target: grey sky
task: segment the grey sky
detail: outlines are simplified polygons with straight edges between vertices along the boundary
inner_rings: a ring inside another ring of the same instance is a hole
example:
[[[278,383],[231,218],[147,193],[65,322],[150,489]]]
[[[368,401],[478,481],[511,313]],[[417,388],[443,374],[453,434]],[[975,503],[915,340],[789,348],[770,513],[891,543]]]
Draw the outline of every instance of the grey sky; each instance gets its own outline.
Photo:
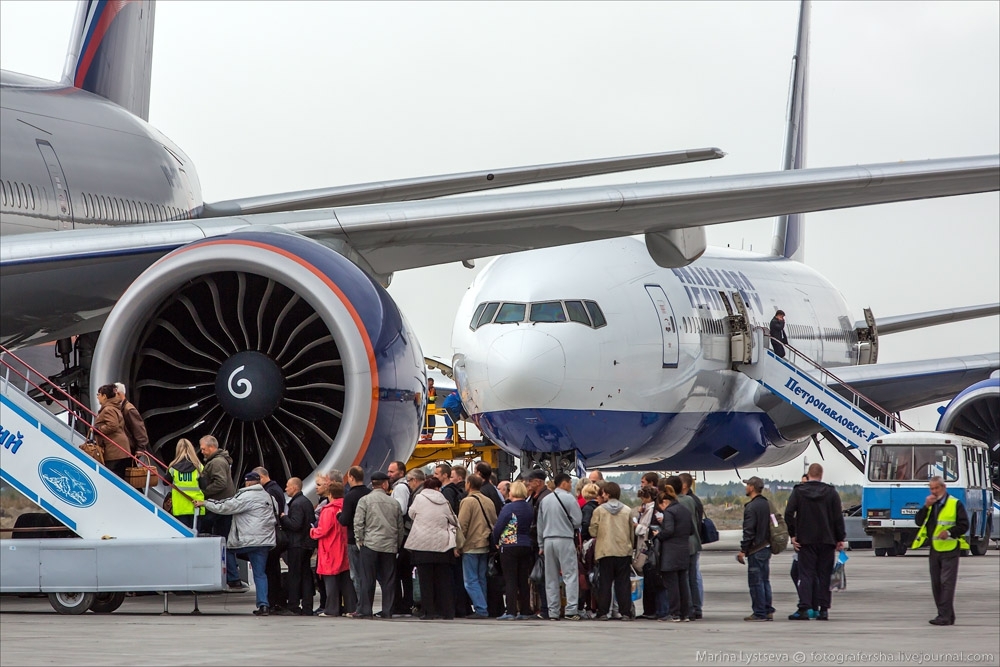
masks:
[[[464,3],[418,4],[160,2],[157,12],[150,121],[182,147],[196,163],[207,200],[403,177],[716,145],[729,154],[719,162],[593,179],[589,183],[653,180],[775,170],[779,164],[798,3]],[[806,164],[819,166],[1000,153],[1000,3],[823,3],[814,3]],[[807,215],[807,261],[840,288],[859,319],[864,306],[883,316],[1000,300],[1000,194],[989,194]],[[3,1],[0,5],[1,67],[56,79],[62,69],[74,3]],[[390,290],[417,331],[426,354],[449,357],[453,313],[473,273],[454,265],[398,273]],[[887,362],[998,350],[1000,323],[993,318],[883,338],[880,360]],[[769,247],[771,220],[710,227],[709,242],[764,251]],[[930,407],[904,416],[922,428],[934,428],[937,414]],[[831,481],[857,481],[861,478],[839,461],[831,465]],[[796,476],[799,462],[762,474]]]

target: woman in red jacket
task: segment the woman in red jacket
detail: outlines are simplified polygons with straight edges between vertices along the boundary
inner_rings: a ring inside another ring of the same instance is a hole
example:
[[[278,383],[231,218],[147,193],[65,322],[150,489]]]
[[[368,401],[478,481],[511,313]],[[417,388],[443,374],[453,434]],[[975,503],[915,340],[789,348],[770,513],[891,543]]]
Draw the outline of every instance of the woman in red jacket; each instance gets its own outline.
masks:
[[[347,529],[338,522],[336,517],[343,507],[344,486],[342,482],[332,481],[325,488],[320,487],[328,501],[322,508],[319,516],[318,525],[310,530],[310,536],[318,541],[318,551],[316,573],[322,577],[326,592],[326,606],[319,616],[326,617],[339,617],[342,611],[349,613],[355,611],[357,602],[354,587],[351,581],[347,553]],[[341,607],[341,596],[344,600],[343,611]]]

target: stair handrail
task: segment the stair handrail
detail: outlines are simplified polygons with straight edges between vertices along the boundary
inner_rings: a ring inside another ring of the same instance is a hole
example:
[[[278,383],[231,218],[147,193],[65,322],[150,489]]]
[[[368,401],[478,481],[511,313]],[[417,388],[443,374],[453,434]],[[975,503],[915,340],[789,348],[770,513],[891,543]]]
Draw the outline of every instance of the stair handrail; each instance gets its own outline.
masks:
[[[877,412],[895,424],[898,424],[913,432],[915,429],[895,415],[887,411],[879,405],[849,384],[793,346],[786,342],[778,340],[777,342],[782,346],[792,350],[794,353],[823,374],[827,375],[854,395],[872,407]],[[771,339],[769,329],[765,327],[757,327],[766,339]]]
[[[44,378],[46,383],[56,391],[81,409],[85,413],[96,419],[98,415],[63,389],[53,383],[43,374],[35,369],[3,345],[0,345],[0,364],[17,375],[27,383],[39,391],[47,398],[51,400],[79,421],[89,423],[81,415],[23,374],[3,357],[8,356],[23,366],[29,373]],[[149,465],[144,465],[137,456],[121,446],[105,434],[92,426],[94,421],[90,421],[91,434],[98,434],[108,442],[127,454],[138,466],[150,469]],[[154,466],[150,471],[154,475],[168,487],[179,492],[189,500],[193,500],[189,495],[176,488],[171,480],[164,477]],[[143,450],[142,455],[155,462],[166,470],[170,467],[146,450]]]

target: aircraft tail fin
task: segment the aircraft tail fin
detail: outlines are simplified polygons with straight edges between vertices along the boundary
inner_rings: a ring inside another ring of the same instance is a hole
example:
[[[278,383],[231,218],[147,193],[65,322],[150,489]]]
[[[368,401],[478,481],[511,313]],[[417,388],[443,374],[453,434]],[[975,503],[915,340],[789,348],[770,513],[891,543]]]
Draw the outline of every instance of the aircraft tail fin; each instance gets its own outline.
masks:
[[[801,4],[796,48],[793,60],[789,93],[786,132],[782,166],[783,170],[800,169],[805,166],[805,154],[808,57],[811,7],[809,0],[803,0]],[[772,244],[772,254],[799,261],[804,261],[805,240],[803,224],[804,214],[781,215],[776,219]]]
[[[64,83],[104,97],[144,120],[148,120],[155,7],[151,0],[81,0],[78,7],[63,76]]]

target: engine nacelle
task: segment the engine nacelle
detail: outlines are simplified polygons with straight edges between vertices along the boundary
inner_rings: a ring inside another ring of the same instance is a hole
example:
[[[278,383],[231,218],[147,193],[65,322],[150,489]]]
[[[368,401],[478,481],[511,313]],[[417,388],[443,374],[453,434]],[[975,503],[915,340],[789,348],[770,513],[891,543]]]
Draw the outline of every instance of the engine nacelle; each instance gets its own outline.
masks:
[[[995,484],[1000,482],[1000,376],[995,371],[990,378],[972,385],[961,392],[946,407],[937,425],[937,430],[973,438],[986,443],[990,449],[991,475]]]
[[[276,480],[303,477],[307,493],[313,488],[313,473],[360,465],[368,471],[384,470],[391,460],[407,460],[418,437],[425,408],[425,376],[422,351],[397,305],[383,288],[349,260],[324,245],[292,233],[270,230],[241,232],[193,243],[170,253],[143,273],[120,298],[102,330],[93,359],[91,387],[121,380],[129,386],[129,397],[143,415],[154,451],[169,463],[179,437],[196,443],[201,436],[213,434],[233,458],[236,479],[257,465],[264,465]]]

